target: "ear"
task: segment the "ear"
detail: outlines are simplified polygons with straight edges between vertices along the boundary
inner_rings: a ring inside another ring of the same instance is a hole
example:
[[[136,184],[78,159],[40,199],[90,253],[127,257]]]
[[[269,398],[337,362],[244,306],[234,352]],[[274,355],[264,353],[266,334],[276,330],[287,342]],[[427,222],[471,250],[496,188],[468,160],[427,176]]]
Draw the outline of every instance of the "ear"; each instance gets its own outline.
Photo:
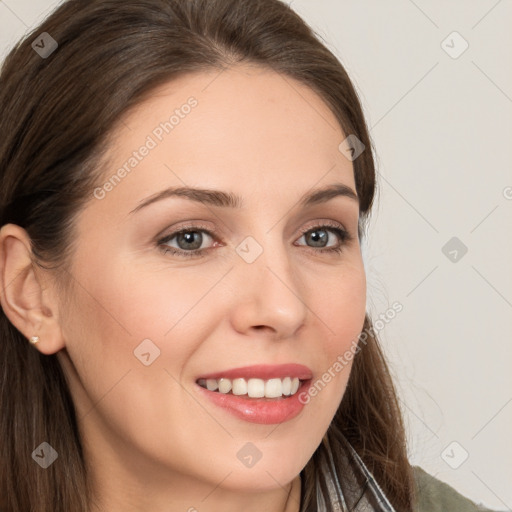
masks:
[[[0,303],[4,312],[10,321],[28,340],[33,336],[39,336],[40,340],[34,347],[44,354],[51,354],[63,349],[65,345],[58,319],[57,302],[51,288],[46,285],[51,283],[49,275],[32,261],[32,250],[29,236],[25,230],[16,224],[5,224],[0,230]]]

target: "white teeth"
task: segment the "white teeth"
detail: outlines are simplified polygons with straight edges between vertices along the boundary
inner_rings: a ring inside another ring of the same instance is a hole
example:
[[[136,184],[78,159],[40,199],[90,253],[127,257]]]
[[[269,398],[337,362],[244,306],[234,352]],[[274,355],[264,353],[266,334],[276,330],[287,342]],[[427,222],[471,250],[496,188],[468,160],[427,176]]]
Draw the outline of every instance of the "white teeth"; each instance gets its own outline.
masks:
[[[255,378],[251,378],[247,380],[243,378],[229,379],[224,378],[216,379],[199,379],[198,384],[211,391],[217,391],[224,394],[231,393],[235,395],[247,395],[251,398],[278,398],[282,396],[287,396],[294,395],[300,386],[301,382],[298,378],[285,377],[284,379],[274,378],[267,380]]]
[[[219,392],[226,394],[231,390],[232,386],[231,380],[222,378],[218,380],[218,384]]]
[[[247,382],[242,378],[238,378],[233,380],[232,385],[232,393],[235,395],[243,395],[247,394],[248,388]]]
[[[287,396],[291,394],[291,379],[290,377],[286,377],[282,382],[282,393]]]
[[[259,398],[265,396],[265,383],[262,379],[252,378],[248,380],[247,387],[248,388],[247,393],[249,397],[254,398]]]
[[[214,391],[218,389],[218,385],[217,380],[213,379],[207,379],[206,382],[206,386],[208,390],[213,391]]]
[[[265,395],[266,397],[273,398],[282,396],[282,383],[281,379],[277,378],[276,378],[268,380],[265,384]]]

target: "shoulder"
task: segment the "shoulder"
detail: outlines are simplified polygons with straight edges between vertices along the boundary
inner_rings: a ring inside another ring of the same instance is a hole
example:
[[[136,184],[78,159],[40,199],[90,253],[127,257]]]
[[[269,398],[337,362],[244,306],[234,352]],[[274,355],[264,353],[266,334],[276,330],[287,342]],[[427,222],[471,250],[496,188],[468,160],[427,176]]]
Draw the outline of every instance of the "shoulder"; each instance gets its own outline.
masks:
[[[493,512],[492,509],[485,508],[483,505],[476,504],[456,491],[456,490],[443,481],[437,479],[418,466],[413,466],[414,475],[418,499],[417,512]]]

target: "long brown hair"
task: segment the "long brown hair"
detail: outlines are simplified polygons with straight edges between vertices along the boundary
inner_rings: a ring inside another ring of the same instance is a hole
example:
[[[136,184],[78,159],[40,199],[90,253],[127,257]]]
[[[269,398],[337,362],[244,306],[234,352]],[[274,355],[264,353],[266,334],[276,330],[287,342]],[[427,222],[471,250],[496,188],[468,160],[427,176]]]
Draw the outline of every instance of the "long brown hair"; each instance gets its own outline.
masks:
[[[68,0],[12,49],[5,60],[0,75],[0,226],[11,222],[24,228],[30,237],[34,263],[56,274],[65,286],[65,269],[72,255],[74,219],[89,200],[105,169],[100,165],[108,150],[107,138],[122,115],[148,97],[155,88],[184,73],[224,68],[240,61],[258,63],[306,85],[318,93],[333,112],[345,134],[354,134],[367,148],[353,163],[355,183],[360,202],[361,226],[365,228],[376,190],[372,146],[356,91],[342,65],[298,15],[280,0]],[[0,506],[11,512],[88,512],[91,497],[74,405],[62,370],[55,354],[45,355],[34,349],[0,310]],[[334,456],[338,473],[343,436],[351,443],[397,511],[412,511],[415,501],[413,472],[407,456],[405,432],[396,392],[370,319],[366,317],[363,331],[371,334],[356,354],[344,398],[323,440],[302,472],[301,511],[316,511],[316,475],[325,471],[319,463],[327,442]],[[43,471],[31,458],[32,451],[45,440],[60,454],[60,462]],[[45,32],[59,44],[50,55],[41,56],[32,45]],[[325,484],[319,491],[326,495]]]

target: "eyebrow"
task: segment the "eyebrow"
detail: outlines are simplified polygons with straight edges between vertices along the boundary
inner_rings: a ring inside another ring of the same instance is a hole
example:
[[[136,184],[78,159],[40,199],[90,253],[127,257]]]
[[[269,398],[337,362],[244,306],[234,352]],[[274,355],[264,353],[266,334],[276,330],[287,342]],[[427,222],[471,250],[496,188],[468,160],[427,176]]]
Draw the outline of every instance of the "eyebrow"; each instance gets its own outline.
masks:
[[[129,212],[134,213],[151,204],[163,199],[171,197],[183,197],[196,202],[219,207],[241,209],[244,204],[243,198],[233,193],[209,189],[186,187],[171,187],[152,195],[140,202],[138,206]],[[316,189],[304,195],[299,201],[299,206],[303,208],[326,202],[336,197],[341,196],[349,198],[359,203],[359,198],[353,189],[346,185],[340,183],[331,185],[318,189]]]

